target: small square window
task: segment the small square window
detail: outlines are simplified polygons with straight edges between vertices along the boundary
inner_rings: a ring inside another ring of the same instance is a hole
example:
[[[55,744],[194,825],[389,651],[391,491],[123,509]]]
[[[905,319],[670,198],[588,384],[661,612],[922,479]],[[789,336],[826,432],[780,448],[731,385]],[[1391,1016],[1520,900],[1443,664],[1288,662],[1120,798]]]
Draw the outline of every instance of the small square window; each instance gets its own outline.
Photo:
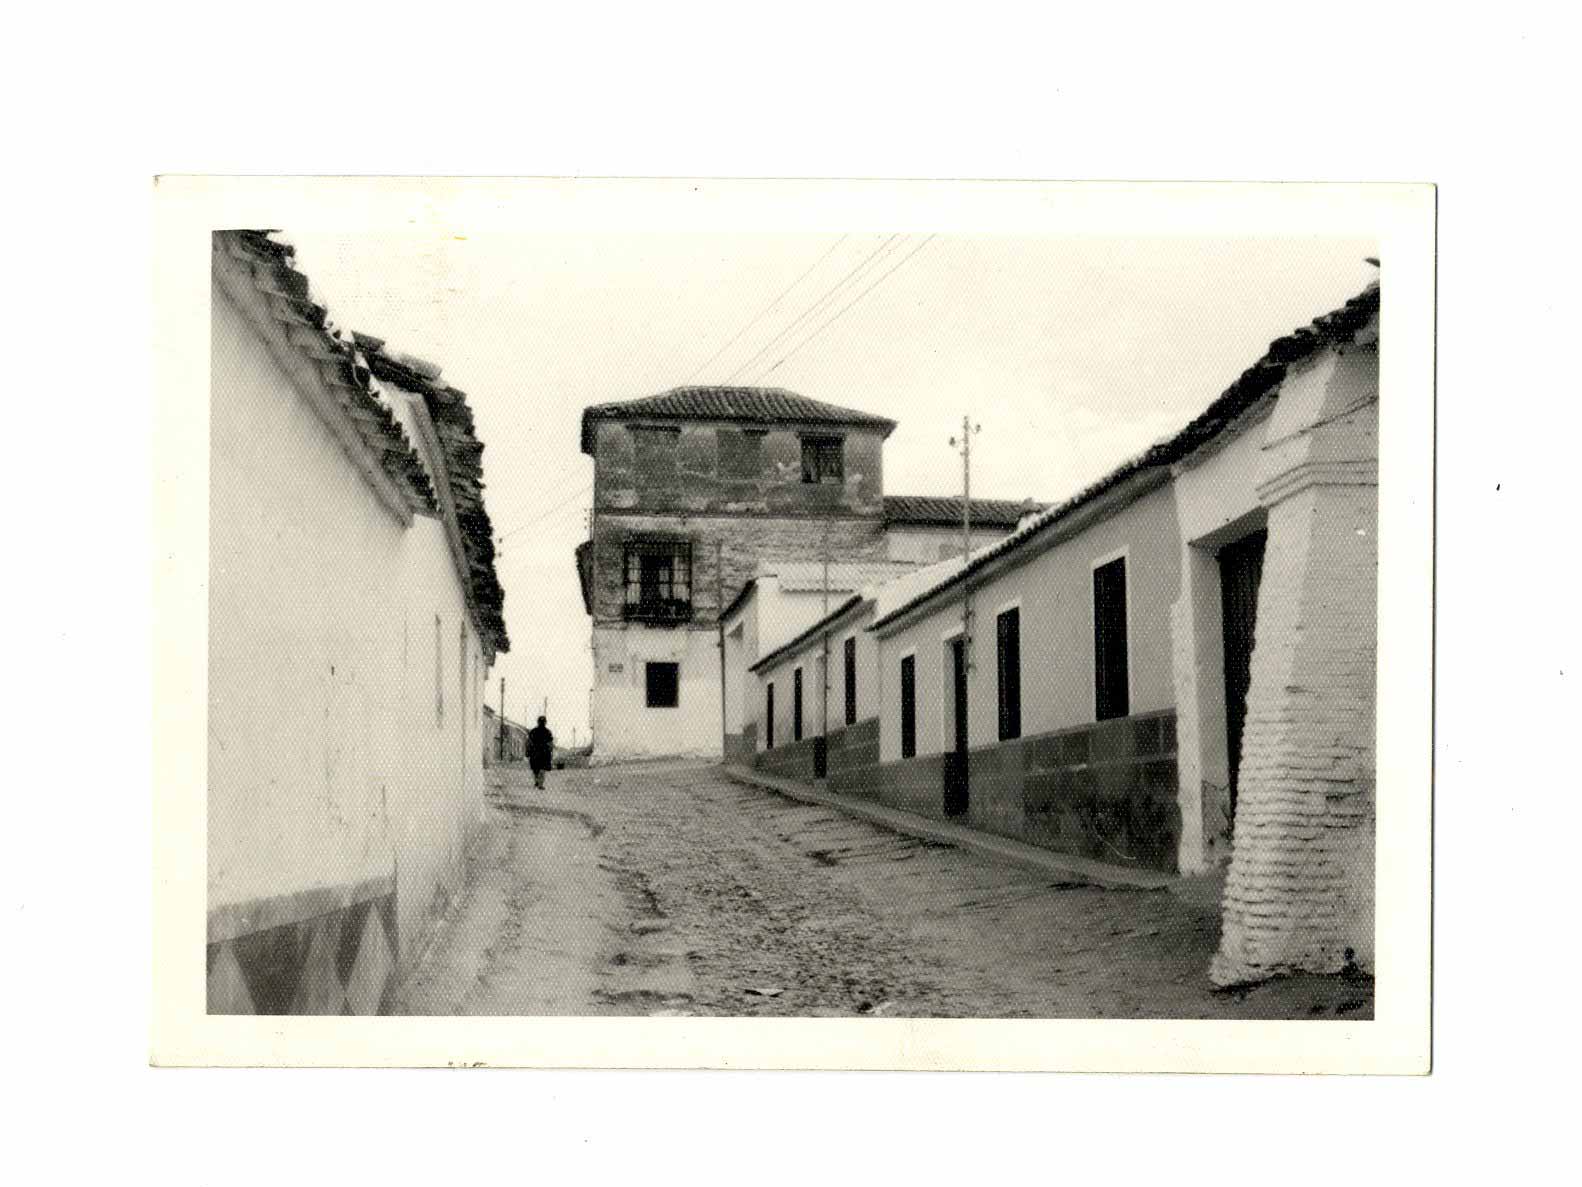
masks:
[[[843,455],[843,439],[838,437],[804,437],[802,441],[802,479],[804,483],[817,484],[827,482],[842,482],[844,478]]]
[[[645,669],[646,685],[646,706],[650,708],[673,708],[679,705],[679,664],[672,662],[648,662]]]

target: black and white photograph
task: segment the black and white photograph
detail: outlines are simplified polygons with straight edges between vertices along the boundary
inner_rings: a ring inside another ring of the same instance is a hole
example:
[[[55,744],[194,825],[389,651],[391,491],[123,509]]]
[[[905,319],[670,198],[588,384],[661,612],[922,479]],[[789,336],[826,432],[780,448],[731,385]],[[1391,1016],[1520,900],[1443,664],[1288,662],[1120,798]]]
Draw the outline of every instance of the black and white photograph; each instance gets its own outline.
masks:
[[[1426,803],[1419,769],[1380,762],[1381,507],[1420,471],[1388,465],[1388,425],[1427,433],[1422,389],[1390,390],[1390,232],[1357,219],[1305,232],[1204,223],[986,230],[861,222],[825,229],[428,226],[325,228],[298,204],[257,223],[202,226],[208,256],[205,556],[202,1012],[209,1019],[302,1015],[515,1019],[840,1020],[874,1026],[935,1020],[1192,1020],[1366,1027],[1376,1019],[1392,933],[1380,927],[1379,801]],[[1400,187],[1414,216],[1432,209],[1431,195]],[[1389,420],[1394,397],[1421,419]]]

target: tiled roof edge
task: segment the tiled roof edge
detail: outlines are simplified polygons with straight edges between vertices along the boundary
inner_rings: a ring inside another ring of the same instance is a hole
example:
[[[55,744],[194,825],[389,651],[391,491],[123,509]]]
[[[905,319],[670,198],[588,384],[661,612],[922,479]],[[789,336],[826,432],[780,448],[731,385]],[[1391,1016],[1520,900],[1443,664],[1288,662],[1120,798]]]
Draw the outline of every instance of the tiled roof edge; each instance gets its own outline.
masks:
[[[295,267],[294,248],[270,238],[270,230],[216,230],[212,236],[214,252],[226,252],[234,262],[250,267],[252,284],[289,342],[298,348],[327,387],[331,389],[366,446],[413,510],[431,512],[436,508],[435,495],[426,470],[400,423],[380,398],[371,368],[353,337],[336,327],[324,306],[314,301],[307,277]],[[300,345],[303,328],[314,334],[318,348],[310,351]]]
[[[485,447],[476,435],[474,417],[464,392],[413,366],[387,349],[383,340],[359,332],[355,337],[365,354],[376,377],[422,396],[440,441],[468,568],[468,584],[493,650],[501,653],[509,651],[509,639],[503,616],[504,592],[497,575],[493,527],[483,496],[482,457]]]
[[[837,621],[864,602],[872,601],[860,590],[792,639],[773,650],[750,666],[748,670],[755,673],[772,666],[788,654],[800,649],[804,644],[830,628]]]
[[[767,420],[798,421],[796,416],[766,416],[746,413],[732,414],[713,409],[692,411],[663,411],[655,408],[660,400],[684,394],[727,391],[746,392],[801,401],[818,408],[824,415],[804,419],[809,423],[845,424],[884,428],[886,436],[899,425],[894,419],[821,401],[784,388],[743,385],[684,385],[648,396],[591,405],[584,408],[581,419],[580,447],[582,452],[591,454],[593,449],[593,425],[596,421],[652,418],[660,420],[686,420],[761,423]]]
[[[969,579],[991,561],[1016,550],[1048,528],[1060,522],[1132,476],[1149,469],[1168,466],[1188,456],[1230,426],[1234,420],[1283,381],[1289,368],[1326,348],[1348,342],[1379,313],[1379,285],[1376,281],[1340,308],[1271,343],[1264,356],[1244,372],[1197,417],[1175,435],[1155,445],[1060,504],[1050,508],[1024,528],[985,549],[959,571],[921,593],[871,624],[876,631]]]
[[[884,518],[886,523],[947,526],[960,526],[960,496],[902,495],[884,495]],[[984,526],[1013,526],[1031,510],[1043,511],[1047,506],[1034,502],[1031,509],[1026,501],[975,498],[971,500],[974,523]],[[928,503],[955,504],[952,514],[936,514],[921,510],[918,505]]]

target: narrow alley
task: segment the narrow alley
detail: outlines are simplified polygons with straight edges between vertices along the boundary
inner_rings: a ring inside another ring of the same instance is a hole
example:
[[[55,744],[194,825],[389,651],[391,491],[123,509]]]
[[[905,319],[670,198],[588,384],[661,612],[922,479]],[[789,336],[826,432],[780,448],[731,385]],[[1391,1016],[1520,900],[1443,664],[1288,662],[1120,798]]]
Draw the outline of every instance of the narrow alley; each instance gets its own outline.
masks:
[[[1231,993],[1214,991],[1203,972],[1218,940],[1218,902],[1210,895],[1107,889],[1045,876],[735,783],[714,766],[651,763],[554,772],[547,790],[536,791],[526,770],[495,768],[485,835],[458,907],[415,972],[402,984],[393,1012],[426,1015],[705,1015],[716,1016],[1372,1018],[1372,980],[1303,975]]]

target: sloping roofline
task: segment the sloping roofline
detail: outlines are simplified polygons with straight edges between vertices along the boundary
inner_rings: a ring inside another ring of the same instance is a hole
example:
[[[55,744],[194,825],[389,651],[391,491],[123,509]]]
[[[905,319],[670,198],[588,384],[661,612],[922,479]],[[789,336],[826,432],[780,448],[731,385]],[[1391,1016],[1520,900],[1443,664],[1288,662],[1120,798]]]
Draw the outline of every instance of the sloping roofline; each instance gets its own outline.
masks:
[[[874,600],[862,591],[852,595],[838,606],[787,642],[779,646],[748,667],[750,672],[757,673],[775,665],[790,654],[800,650],[803,645],[833,628],[837,622],[865,604],[872,605]]]
[[[629,400],[592,405],[584,408],[581,420],[581,451],[591,456],[594,451],[594,426],[596,422],[641,419],[688,421],[738,422],[752,424],[823,424],[857,426],[877,429],[886,437],[898,426],[892,419],[812,399],[784,388],[717,385],[696,385],[673,388],[654,395]]]
[[[308,278],[296,265],[294,247],[274,230],[215,230],[213,249],[250,270],[252,283],[291,344],[308,359],[323,382],[333,389],[366,445],[415,512],[435,513],[440,504],[427,470],[378,386],[384,382],[421,395],[439,441],[448,494],[455,509],[467,572],[459,573],[486,649],[492,655],[510,648],[503,620],[503,592],[495,572],[492,528],[482,500],[481,459],[483,448],[476,436],[464,393],[438,382],[439,368],[387,352],[381,339],[340,330],[313,295]]]
[[[1376,280],[1344,306],[1273,342],[1263,357],[1244,372],[1197,417],[1175,435],[1156,444],[1064,502],[1045,511],[1024,528],[987,547],[953,575],[923,591],[874,622],[869,628],[876,631],[914,612],[970,578],[992,562],[1019,549],[1132,478],[1151,470],[1165,470],[1210,442],[1283,381],[1289,368],[1326,348],[1351,341],[1379,312],[1379,285]],[[1112,514],[1127,503],[1119,503],[1108,512]]]

